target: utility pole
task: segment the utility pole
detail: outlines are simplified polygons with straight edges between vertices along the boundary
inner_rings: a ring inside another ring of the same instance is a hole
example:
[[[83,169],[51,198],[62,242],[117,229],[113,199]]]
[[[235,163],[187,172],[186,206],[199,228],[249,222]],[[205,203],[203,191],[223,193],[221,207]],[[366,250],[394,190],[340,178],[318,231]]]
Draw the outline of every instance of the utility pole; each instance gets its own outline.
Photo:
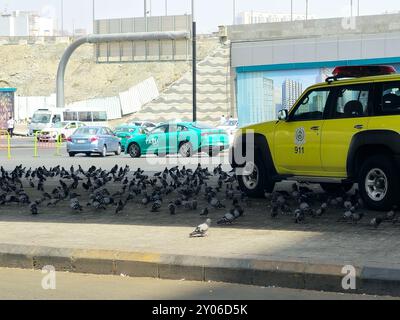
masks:
[[[237,24],[236,23],[236,0],[233,0],[233,25]]]
[[[96,33],[95,22],[95,0],[93,0],[92,3],[92,11],[93,27],[93,34]]]
[[[61,0],[61,36],[64,36],[64,4],[63,0]]]
[[[165,0],[165,16],[168,16],[168,0]]]
[[[350,16],[353,17],[353,0],[350,0],[351,14]]]
[[[358,0],[357,7],[357,16],[360,16],[360,0]]]
[[[306,20],[308,20],[308,8],[309,2],[310,1],[306,0]]]
[[[291,21],[293,21],[293,0],[291,0]]]
[[[193,99],[193,122],[197,122],[197,64],[197,34],[195,16],[194,0],[191,0],[192,23],[192,71]]]
[[[145,26],[145,30],[147,33],[148,29],[147,16],[147,0],[144,0],[144,12]]]

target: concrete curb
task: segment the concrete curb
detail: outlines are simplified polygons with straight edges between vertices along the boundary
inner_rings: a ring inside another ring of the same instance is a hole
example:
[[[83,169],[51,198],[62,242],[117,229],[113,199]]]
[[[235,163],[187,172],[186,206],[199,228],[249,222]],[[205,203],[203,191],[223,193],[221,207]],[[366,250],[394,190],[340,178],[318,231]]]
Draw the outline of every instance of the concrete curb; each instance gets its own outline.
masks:
[[[34,269],[39,270],[48,265],[54,266],[56,270],[77,273],[104,275],[124,275],[132,277],[143,277],[178,280],[207,281],[231,283],[269,287],[276,287],[359,294],[400,296],[400,269],[395,269],[365,266],[356,267],[357,281],[357,290],[345,291],[342,287],[342,282],[344,275],[342,271],[343,265],[322,264],[246,259],[236,259],[175,255],[165,255],[154,253],[119,252],[115,251],[70,249],[28,246],[0,245],[0,267],[9,268]]]

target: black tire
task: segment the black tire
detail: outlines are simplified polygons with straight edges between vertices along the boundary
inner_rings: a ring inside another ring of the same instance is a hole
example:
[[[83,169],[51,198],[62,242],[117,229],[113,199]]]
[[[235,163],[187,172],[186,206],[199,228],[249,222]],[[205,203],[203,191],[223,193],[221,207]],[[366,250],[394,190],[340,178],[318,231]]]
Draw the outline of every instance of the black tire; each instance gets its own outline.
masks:
[[[133,158],[140,158],[141,156],[141,151],[140,146],[135,143],[131,143],[133,144],[129,145],[128,150],[129,155]]]
[[[105,158],[107,155],[107,149],[106,145],[104,145],[101,154],[100,152],[101,157]]]
[[[386,211],[391,210],[393,206],[399,203],[398,194],[400,189],[399,176],[399,170],[391,157],[384,155],[375,155],[377,156],[372,156],[366,159],[363,164],[359,173],[359,188],[361,196],[365,203],[370,209],[380,211]],[[370,181],[368,188],[368,181]]]
[[[77,155],[75,153],[71,152],[69,152],[69,157],[74,157]]]
[[[91,155],[91,153],[88,152],[84,154],[87,156],[88,157],[92,156]]]
[[[122,147],[121,144],[119,144],[118,149],[115,153],[116,157],[117,156],[121,155],[122,151]]]
[[[182,157],[187,158],[188,158],[192,157],[194,153],[193,151],[193,147],[191,143],[189,142],[185,142],[181,144],[179,148],[179,153]]]
[[[252,174],[257,174],[257,179],[254,175],[253,178],[249,177],[252,175],[239,175],[246,169],[238,169],[238,180],[240,189],[250,197],[255,198],[262,198],[265,196],[265,192],[272,193],[275,187],[275,182],[273,182],[269,176],[266,168],[262,160],[259,155],[256,155],[254,166],[255,170]],[[253,185],[249,180],[254,179]],[[248,163],[246,166],[250,164]]]
[[[326,193],[334,195],[341,195],[347,193],[353,188],[354,184],[352,183],[344,183],[340,184],[330,183],[321,183],[320,185],[321,187]]]

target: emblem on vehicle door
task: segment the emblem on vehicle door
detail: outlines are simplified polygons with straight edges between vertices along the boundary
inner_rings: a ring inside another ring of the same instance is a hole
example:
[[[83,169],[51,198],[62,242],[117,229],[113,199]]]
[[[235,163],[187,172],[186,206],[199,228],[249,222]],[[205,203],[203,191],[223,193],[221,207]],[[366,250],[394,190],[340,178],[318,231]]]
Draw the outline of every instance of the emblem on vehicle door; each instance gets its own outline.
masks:
[[[304,128],[297,128],[295,134],[295,143],[297,146],[301,146],[305,144],[306,142],[306,133]]]

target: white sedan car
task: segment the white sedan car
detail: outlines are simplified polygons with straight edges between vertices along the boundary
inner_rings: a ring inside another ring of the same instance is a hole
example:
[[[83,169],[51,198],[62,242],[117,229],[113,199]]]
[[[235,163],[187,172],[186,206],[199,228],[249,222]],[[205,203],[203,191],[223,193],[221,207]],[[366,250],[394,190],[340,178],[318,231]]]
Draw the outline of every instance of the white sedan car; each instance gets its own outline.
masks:
[[[239,123],[238,119],[230,119],[224,124],[226,125],[220,125],[218,128],[226,131],[229,137],[230,143],[231,144],[233,144],[235,135],[239,127]]]
[[[55,124],[49,129],[44,130],[38,133],[37,137],[39,141],[43,142],[43,141],[47,142],[52,141],[60,141],[58,140],[64,141],[74,134],[74,132],[79,128],[86,126],[83,122],[75,121],[67,121],[65,122],[59,122]]]

